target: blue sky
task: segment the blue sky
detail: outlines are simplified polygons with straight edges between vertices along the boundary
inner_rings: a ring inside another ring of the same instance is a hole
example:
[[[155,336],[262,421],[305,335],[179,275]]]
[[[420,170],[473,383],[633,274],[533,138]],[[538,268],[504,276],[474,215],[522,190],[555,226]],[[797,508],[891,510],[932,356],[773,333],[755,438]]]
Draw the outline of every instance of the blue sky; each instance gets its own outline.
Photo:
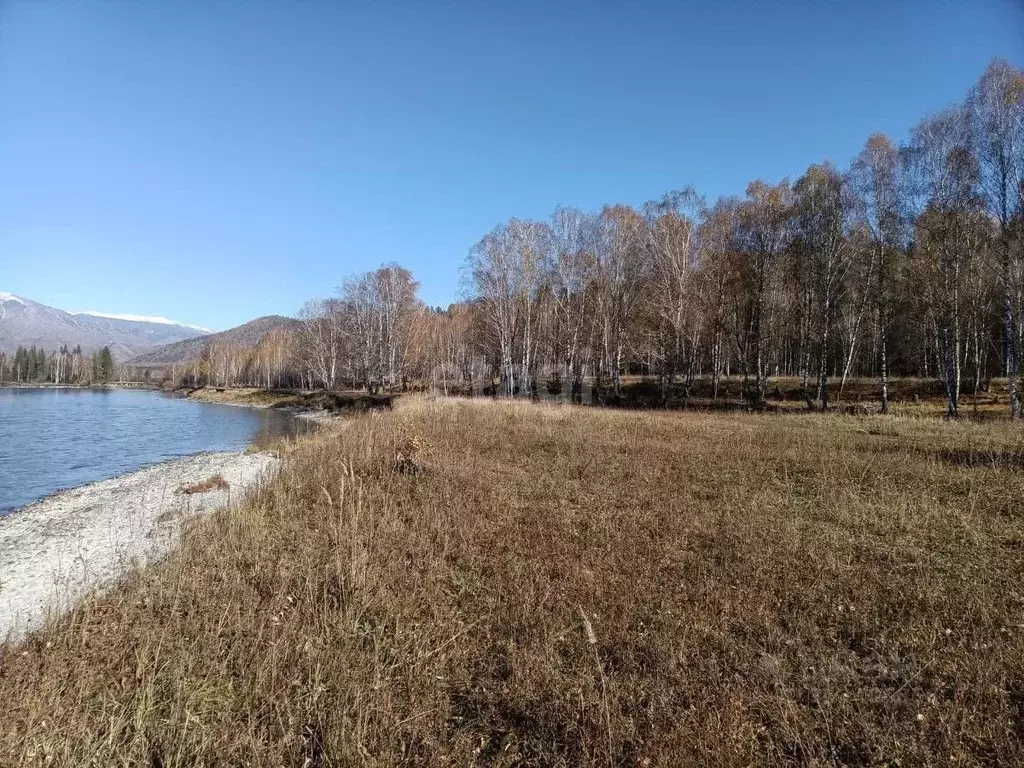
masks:
[[[496,224],[512,216],[545,218],[559,203],[597,210],[604,202],[638,204],[689,183],[710,198],[742,192],[750,179],[792,177],[822,158],[844,166],[873,131],[900,137],[922,116],[960,98],[995,55],[1024,64],[1024,3],[1014,0],[947,2],[496,3],[200,2],[56,2],[0,0],[0,288],[67,309],[161,315],[220,329],[269,313],[293,314],[307,297],[329,295],[345,276],[394,260],[413,269],[430,304],[445,305],[458,298],[458,273],[469,247]]]

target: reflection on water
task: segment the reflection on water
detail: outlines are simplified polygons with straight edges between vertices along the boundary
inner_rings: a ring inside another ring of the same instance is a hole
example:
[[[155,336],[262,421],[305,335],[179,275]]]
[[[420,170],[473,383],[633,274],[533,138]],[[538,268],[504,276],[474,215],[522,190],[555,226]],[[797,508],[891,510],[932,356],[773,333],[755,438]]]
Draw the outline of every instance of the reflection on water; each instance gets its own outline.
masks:
[[[41,498],[57,490],[113,477],[159,461],[205,451],[239,451],[254,443],[266,445],[276,439],[312,429],[312,423],[272,409],[262,410],[204,403],[168,396],[156,391],[125,390],[35,389],[0,389],[0,514]]]

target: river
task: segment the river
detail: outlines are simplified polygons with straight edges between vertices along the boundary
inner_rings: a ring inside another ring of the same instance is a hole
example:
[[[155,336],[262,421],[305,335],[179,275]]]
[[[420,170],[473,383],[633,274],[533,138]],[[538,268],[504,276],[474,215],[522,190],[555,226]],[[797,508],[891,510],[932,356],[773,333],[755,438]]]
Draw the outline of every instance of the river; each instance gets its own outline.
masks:
[[[307,424],[284,412],[203,403],[171,396],[155,391],[114,389],[0,388],[0,515],[40,499],[56,491],[114,477],[154,463],[199,452],[216,451],[241,451],[255,441],[286,435],[308,428]]]

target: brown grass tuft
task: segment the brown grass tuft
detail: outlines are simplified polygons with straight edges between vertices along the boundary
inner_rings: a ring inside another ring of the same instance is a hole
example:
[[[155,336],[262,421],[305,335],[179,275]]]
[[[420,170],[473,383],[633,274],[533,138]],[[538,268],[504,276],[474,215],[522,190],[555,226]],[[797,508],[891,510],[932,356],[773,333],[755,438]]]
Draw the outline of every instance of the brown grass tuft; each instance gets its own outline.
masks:
[[[226,490],[230,488],[228,481],[220,474],[216,474],[205,480],[194,484],[180,487],[176,492],[180,494],[189,495],[204,493],[217,490]]]
[[[394,468],[397,473],[419,475],[425,470],[425,461],[432,454],[432,449],[428,440],[420,434],[411,433],[406,429],[401,429],[398,434],[396,440]]]

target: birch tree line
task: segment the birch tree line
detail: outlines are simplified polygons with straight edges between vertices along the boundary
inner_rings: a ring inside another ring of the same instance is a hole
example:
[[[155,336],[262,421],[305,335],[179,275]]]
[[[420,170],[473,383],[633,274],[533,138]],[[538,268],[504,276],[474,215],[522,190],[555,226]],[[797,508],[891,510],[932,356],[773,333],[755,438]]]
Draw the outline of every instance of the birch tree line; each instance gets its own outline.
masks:
[[[484,235],[470,250],[463,273],[464,300],[445,309],[428,308],[417,297],[418,284],[408,270],[394,263],[347,280],[334,297],[306,303],[299,326],[248,350],[208,349],[194,375],[216,383],[325,388],[401,389],[416,384],[456,393],[477,386],[495,394],[526,395],[546,391],[581,400],[585,384],[599,403],[622,400],[631,375],[655,380],[664,402],[691,392],[698,381],[717,399],[724,378],[741,379],[743,397],[755,407],[765,404],[773,377],[796,377],[809,407],[829,408],[852,376],[876,378],[880,411],[889,410],[890,376],[913,376],[942,382],[951,417],[957,415],[963,394],[980,392],[994,377],[1007,377],[1011,415],[1020,415],[1018,388],[1024,332],[1024,71],[996,59],[961,102],[922,120],[900,144],[881,134],[872,136],[845,170],[826,162],[812,165],[793,182],[754,180],[742,196],[708,201],[688,186],[640,206],[609,205],[594,213],[562,206],[544,221],[513,218]]]
[[[877,376],[880,408],[888,411],[889,375],[931,377],[943,382],[950,415],[957,415],[964,391],[978,392],[992,376],[1008,377],[1010,412],[1019,416],[1018,380],[1024,327],[1022,235],[1024,231],[1024,72],[997,59],[962,102],[921,121],[901,145],[882,135],[871,136],[847,170],[824,163],[812,165],[794,182],[751,182],[744,197],[707,202],[688,187],[640,207],[608,206],[595,214],[560,208],[546,221],[509,220],[483,237],[471,251],[465,273],[473,319],[462,329],[464,352],[446,352],[444,378],[456,378],[461,358],[476,350],[498,378],[504,394],[533,391],[555,377],[576,392],[586,376],[609,401],[621,397],[624,374],[656,376],[666,397],[700,377],[711,378],[714,393],[721,375],[741,374],[747,400],[763,405],[771,376],[798,376],[810,406],[828,408],[832,389],[854,376]]]

